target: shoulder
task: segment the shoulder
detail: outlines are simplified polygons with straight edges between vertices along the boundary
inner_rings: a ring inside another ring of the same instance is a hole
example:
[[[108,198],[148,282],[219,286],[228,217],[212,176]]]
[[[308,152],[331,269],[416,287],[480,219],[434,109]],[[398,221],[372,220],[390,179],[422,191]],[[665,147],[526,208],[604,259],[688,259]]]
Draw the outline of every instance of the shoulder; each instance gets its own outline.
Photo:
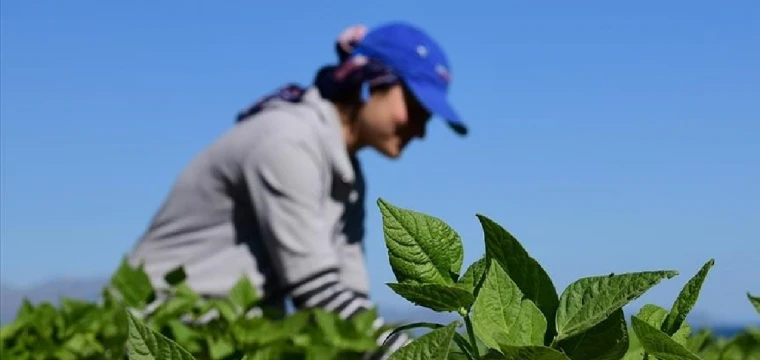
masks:
[[[283,161],[288,162],[290,167],[300,165],[308,165],[307,168],[318,170],[322,175],[328,176],[330,170],[339,170],[339,173],[349,172],[342,130],[338,116],[332,105],[323,100],[314,89],[308,89],[298,101],[290,101],[276,98],[257,104],[257,111],[249,113],[217,141],[216,148],[217,158],[233,160],[230,164],[238,171],[250,172]]]
[[[317,145],[325,146],[337,140],[334,135],[335,131],[332,120],[325,117],[325,113],[318,104],[314,102],[313,93],[308,92],[298,101],[291,101],[280,99],[274,99],[260,105],[260,110],[236,124],[236,130],[248,139],[256,139],[254,146],[261,144],[271,144],[275,142],[270,139],[276,138],[288,142],[294,142],[306,143],[316,147]]]
[[[329,119],[325,119],[319,108],[305,101],[297,102],[290,102],[282,100],[272,100],[259,111],[235,125],[228,135],[228,142],[238,149],[243,157],[244,162],[250,166],[260,162],[294,160],[313,161],[325,166],[330,162],[332,157],[331,150],[337,146],[341,140],[336,137],[334,128],[330,126]]]

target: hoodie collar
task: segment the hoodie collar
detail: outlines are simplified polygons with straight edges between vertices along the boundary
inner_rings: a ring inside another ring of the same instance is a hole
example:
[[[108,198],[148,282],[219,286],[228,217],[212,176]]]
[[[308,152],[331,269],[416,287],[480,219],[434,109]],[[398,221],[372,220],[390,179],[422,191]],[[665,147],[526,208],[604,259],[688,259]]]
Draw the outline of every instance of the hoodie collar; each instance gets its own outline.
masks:
[[[356,174],[352,160],[345,143],[342,126],[339,114],[336,108],[333,104],[321,97],[318,89],[310,86],[304,94],[302,99],[304,103],[310,105],[317,110],[322,121],[326,128],[326,136],[324,144],[329,155],[333,168],[344,183],[354,183],[356,179]]]

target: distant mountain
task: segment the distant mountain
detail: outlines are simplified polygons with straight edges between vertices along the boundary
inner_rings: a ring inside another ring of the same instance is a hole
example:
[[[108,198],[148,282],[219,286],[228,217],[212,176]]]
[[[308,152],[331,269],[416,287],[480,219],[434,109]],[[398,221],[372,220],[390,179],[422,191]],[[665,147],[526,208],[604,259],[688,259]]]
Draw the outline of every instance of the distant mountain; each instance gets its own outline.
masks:
[[[0,283],[0,324],[6,324],[14,319],[19,308],[25,298],[29,299],[32,303],[38,303],[44,301],[48,301],[57,304],[60,297],[66,297],[91,301],[95,301],[99,298],[102,289],[108,281],[108,279],[59,279],[61,280],[52,281],[29,287],[21,287],[12,285],[5,283]]]

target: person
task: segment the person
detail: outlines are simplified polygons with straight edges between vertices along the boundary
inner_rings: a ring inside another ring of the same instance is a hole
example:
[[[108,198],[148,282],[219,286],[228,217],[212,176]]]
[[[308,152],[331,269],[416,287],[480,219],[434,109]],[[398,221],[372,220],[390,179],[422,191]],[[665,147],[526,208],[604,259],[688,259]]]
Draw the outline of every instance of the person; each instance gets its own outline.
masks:
[[[375,306],[369,296],[369,284],[364,252],[365,180],[357,153],[363,148],[372,148],[390,158],[398,158],[411,140],[423,137],[431,117],[440,117],[459,135],[466,136],[468,129],[447,99],[451,76],[448,58],[438,43],[420,28],[404,22],[390,22],[369,30],[363,25],[350,27],[340,35],[336,44],[339,62],[319,68],[312,84],[306,88],[290,83],[238,113],[235,125],[193,159],[176,180],[170,192],[129,257],[133,265],[142,265],[157,289],[166,286],[163,276],[178,266],[184,266],[187,284],[195,291],[209,297],[224,296],[244,274],[255,286],[264,306],[284,308],[288,299],[296,309],[319,307],[338,313],[343,320]],[[386,344],[384,355],[394,352],[408,341],[402,334],[388,340],[386,331],[377,341]],[[383,324],[383,318],[377,318],[375,328]]]

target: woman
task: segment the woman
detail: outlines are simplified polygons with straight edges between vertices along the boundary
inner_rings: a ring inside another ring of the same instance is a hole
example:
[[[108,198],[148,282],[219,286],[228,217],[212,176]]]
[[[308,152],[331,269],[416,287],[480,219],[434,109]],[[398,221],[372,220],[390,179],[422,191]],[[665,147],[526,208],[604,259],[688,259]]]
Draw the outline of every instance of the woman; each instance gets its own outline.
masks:
[[[349,28],[338,39],[339,64],[319,69],[312,87],[306,88],[290,85],[259,101],[239,114],[236,125],[197,157],[183,172],[131,256],[132,264],[143,264],[156,287],[164,286],[164,274],[180,265],[185,267],[188,285],[205,296],[224,296],[241,276],[248,276],[264,300],[263,305],[284,308],[285,299],[291,299],[296,308],[319,306],[347,318],[374,306],[368,298],[369,285],[362,243],[364,235],[364,180],[356,154],[361,149],[370,147],[391,158],[398,158],[407,144],[416,137],[423,137],[428,120],[434,115],[443,118],[458,134],[465,135],[467,129],[446,99],[449,80],[448,61],[442,49],[420,29],[404,23],[389,23],[368,32],[363,26]],[[406,340],[401,336],[386,342],[391,353]]]

